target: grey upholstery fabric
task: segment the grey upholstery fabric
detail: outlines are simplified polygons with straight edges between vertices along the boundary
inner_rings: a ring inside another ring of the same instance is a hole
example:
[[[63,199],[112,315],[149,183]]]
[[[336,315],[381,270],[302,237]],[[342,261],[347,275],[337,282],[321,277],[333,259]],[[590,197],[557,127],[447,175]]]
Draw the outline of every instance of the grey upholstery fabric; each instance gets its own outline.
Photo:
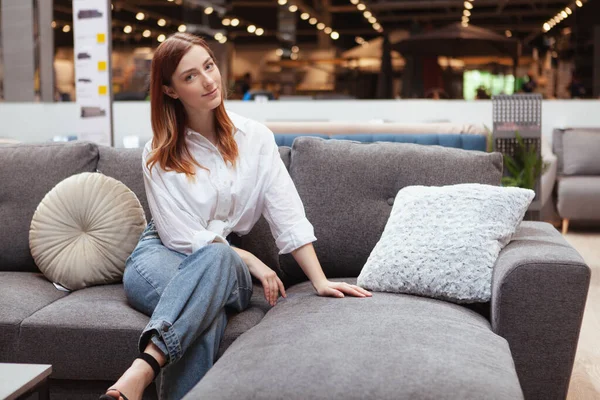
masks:
[[[401,188],[411,185],[446,185],[462,183],[476,183],[499,185],[502,172],[502,156],[498,153],[488,153],[458,149],[402,143],[364,143],[342,140],[327,140],[311,137],[299,137],[294,142],[292,149],[290,172],[304,205],[308,220],[314,225],[316,240],[314,247],[327,277],[357,277],[382,233],[391,211],[394,199]],[[282,270],[288,275],[300,281],[306,280],[304,274],[290,254],[280,256]]]
[[[104,146],[99,146],[99,157],[97,171],[119,180],[135,193],[143,207],[148,222],[151,218],[151,214],[149,209],[145,191],[142,168],[142,148],[134,149],[120,149]]]
[[[127,368],[138,353],[137,346],[140,334],[150,318],[128,306],[122,284],[91,287],[76,291],[40,310],[24,320],[21,325],[19,345],[17,355],[19,362],[28,363],[51,363],[53,367],[52,377],[56,379],[103,380],[116,380]],[[262,288],[255,285],[250,307],[243,312],[231,317],[221,344],[220,354],[242,333],[256,324],[261,320],[269,306],[262,295]]]
[[[0,271],[0,362],[17,362],[19,359],[16,354],[18,342],[20,324],[24,320],[46,306],[65,296],[66,293],[58,290],[40,273]]]
[[[98,150],[95,144],[83,142],[71,142],[66,144],[62,143],[5,145],[0,147],[0,180],[2,187],[0,191],[0,219],[2,226],[0,233],[0,243],[2,247],[0,253],[0,271],[13,270],[18,271],[39,272],[30,253],[28,240],[30,224],[35,210],[44,196],[58,183],[69,176],[82,172],[93,172],[96,168],[98,157]]]
[[[558,184],[558,189],[557,208],[561,217],[576,220],[600,220],[600,184],[600,175],[598,176],[564,176],[559,179]]]
[[[571,129],[564,131],[562,140],[563,152],[563,169],[562,171],[564,175],[600,175],[600,129],[591,130],[587,129]]]
[[[259,258],[264,263],[276,272],[285,283],[286,280],[280,268],[278,250],[268,224],[262,215],[253,228],[248,234],[241,237],[239,247],[250,252]],[[279,146],[279,152],[285,166],[289,171],[291,152],[291,148],[286,146]]]
[[[267,314],[263,321],[238,339],[188,395],[184,399],[437,399],[444,398],[467,399],[520,399],[522,395],[509,348],[505,340],[492,332],[488,322],[478,314],[454,304],[413,296],[375,292],[372,298],[329,298],[317,296],[308,282],[288,289],[288,296]],[[354,284],[355,279],[345,279]]]
[[[523,222],[509,245],[501,252],[494,269],[491,318],[493,330],[507,340],[510,346],[520,381],[526,398],[551,400],[565,398],[573,365],[590,278],[590,271],[581,257],[549,223]]]

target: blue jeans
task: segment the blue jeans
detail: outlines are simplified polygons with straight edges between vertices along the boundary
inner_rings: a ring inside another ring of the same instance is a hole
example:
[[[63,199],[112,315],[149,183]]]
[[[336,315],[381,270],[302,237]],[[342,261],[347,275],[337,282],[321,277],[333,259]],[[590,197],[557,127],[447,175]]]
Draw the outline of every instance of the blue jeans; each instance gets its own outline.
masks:
[[[252,279],[247,266],[239,256],[228,244],[212,243],[187,256],[166,248],[162,243],[151,220],[127,262],[123,280],[125,292],[130,306],[151,317],[139,340],[139,351],[143,352],[150,340],[166,355],[167,363],[162,370],[158,390],[160,399],[180,399],[196,385],[214,363],[227,322],[226,306],[241,312],[248,307],[252,293]]]

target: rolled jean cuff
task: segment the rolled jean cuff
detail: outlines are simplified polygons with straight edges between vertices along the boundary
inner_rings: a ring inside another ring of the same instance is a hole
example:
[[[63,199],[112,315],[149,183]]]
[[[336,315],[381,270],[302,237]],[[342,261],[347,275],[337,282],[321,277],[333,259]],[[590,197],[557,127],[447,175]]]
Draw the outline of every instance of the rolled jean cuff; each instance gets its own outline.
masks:
[[[150,340],[164,353],[167,359],[167,363],[172,363],[178,360],[182,355],[181,345],[177,335],[174,331],[171,323],[159,320],[151,320],[143,331],[140,337],[138,346],[140,353],[144,351]]]

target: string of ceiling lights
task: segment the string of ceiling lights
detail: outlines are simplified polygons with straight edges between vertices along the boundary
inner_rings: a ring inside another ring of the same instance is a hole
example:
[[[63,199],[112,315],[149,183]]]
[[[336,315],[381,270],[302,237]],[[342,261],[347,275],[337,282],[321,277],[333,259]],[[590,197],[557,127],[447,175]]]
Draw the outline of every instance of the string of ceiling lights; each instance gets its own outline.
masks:
[[[291,2],[288,7],[288,11],[292,13],[301,12],[300,17],[303,20],[308,21],[308,23],[316,27],[319,31],[323,31],[323,32],[331,37],[331,39],[335,40],[339,39],[339,33],[335,31],[324,23],[319,21],[315,16],[312,16],[298,5]],[[288,4],[288,0],[278,0],[278,4],[281,6],[285,6]]]
[[[553,28],[571,15],[573,14],[573,10],[577,8],[581,8],[589,0],[578,0],[573,3],[569,4],[566,8],[557,13],[555,16],[543,24],[542,28],[544,32],[548,32]]]
[[[178,23],[139,9],[133,10],[129,5],[119,5],[119,8],[134,12],[136,20],[141,21],[147,21],[155,18],[157,26],[163,28],[169,25],[176,26],[177,32],[186,32],[188,29],[188,25],[184,23]],[[227,15],[220,19],[223,26],[230,26],[234,27],[241,26],[246,26],[247,31],[258,36],[265,34],[265,29],[252,23],[231,15]],[[150,29],[144,26],[141,32],[141,36],[145,38],[155,37],[159,43],[164,41],[171,32],[167,30],[155,29]],[[138,28],[126,23],[113,20],[113,25],[121,27],[124,34],[129,35],[138,31]],[[51,24],[52,28],[59,29],[66,33],[71,32],[71,23],[55,20]],[[222,44],[227,42],[228,38],[226,34],[222,32],[216,32],[213,36],[215,40]],[[205,15],[210,15],[215,12],[215,8],[207,4],[203,11]],[[173,2],[180,5],[182,1],[173,0],[165,0],[168,2]],[[114,5],[111,3],[111,10],[114,10]]]
[[[467,0],[465,1],[464,2],[464,7],[462,19],[461,23],[463,27],[468,27],[469,25],[470,18],[472,13],[471,11],[474,7],[473,2],[474,4],[474,0]]]
[[[369,23],[371,23],[373,29],[381,34],[383,32],[383,28],[371,11],[368,8],[365,3],[364,3],[359,0],[350,0],[350,3],[356,6],[358,10],[362,12],[364,18],[368,20]],[[363,43],[358,43],[361,44]]]

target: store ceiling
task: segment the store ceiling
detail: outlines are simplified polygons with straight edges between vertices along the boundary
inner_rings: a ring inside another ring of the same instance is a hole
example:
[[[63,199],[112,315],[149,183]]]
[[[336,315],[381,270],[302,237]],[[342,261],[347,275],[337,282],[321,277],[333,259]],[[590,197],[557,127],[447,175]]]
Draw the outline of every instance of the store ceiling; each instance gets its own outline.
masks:
[[[280,6],[277,0],[220,0],[214,1],[192,0],[113,0],[113,35],[117,42],[150,45],[155,44],[158,33],[174,33],[180,24],[195,24],[207,26],[215,30],[223,30],[234,43],[253,44],[278,44],[277,29],[278,10],[282,9],[287,12],[289,5],[293,3],[312,11],[323,22],[331,18],[330,26],[341,35],[339,40],[331,42],[342,50],[356,46],[355,40],[358,35],[368,41],[380,35],[350,0],[316,0],[288,1],[286,5]],[[514,37],[529,40],[542,32],[542,24],[565,8],[571,2],[566,0],[474,0],[470,20],[471,24],[504,33],[509,30]],[[411,29],[418,23],[422,28],[442,26],[460,21],[464,10],[464,0],[365,0],[364,3],[385,30]],[[57,25],[55,39],[58,46],[72,45],[72,32],[62,32],[62,25],[72,22],[72,0],[54,0],[55,7],[54,14]],[[294,14],[297,21],[297,44],[316,43],[318,35],[325,35],[307,21],[301,20],[299,11]],[[235,28],[223,26],[218,11],[206,16],[203,6],[193,7],[192,3],[207,5],[213,4],[215,9],[222,7],[225,11],[224,17],[238,17],[243,22]],[[261,36],[247,32],[247,24],[253,24],[264,29],[265,33]],[[162,28],[157,25],[157,19],[162,17],[169,22]],[[146,17],[142,22],[135,18],[137,12],[144,12]],[[123,29],[127,24],[133,27],[132,34],[124,34]],[[148,28],[152,33],[150,38],[144,38],[141,33]],[[566,20],[560,23],[567,27],[570,21]]]

